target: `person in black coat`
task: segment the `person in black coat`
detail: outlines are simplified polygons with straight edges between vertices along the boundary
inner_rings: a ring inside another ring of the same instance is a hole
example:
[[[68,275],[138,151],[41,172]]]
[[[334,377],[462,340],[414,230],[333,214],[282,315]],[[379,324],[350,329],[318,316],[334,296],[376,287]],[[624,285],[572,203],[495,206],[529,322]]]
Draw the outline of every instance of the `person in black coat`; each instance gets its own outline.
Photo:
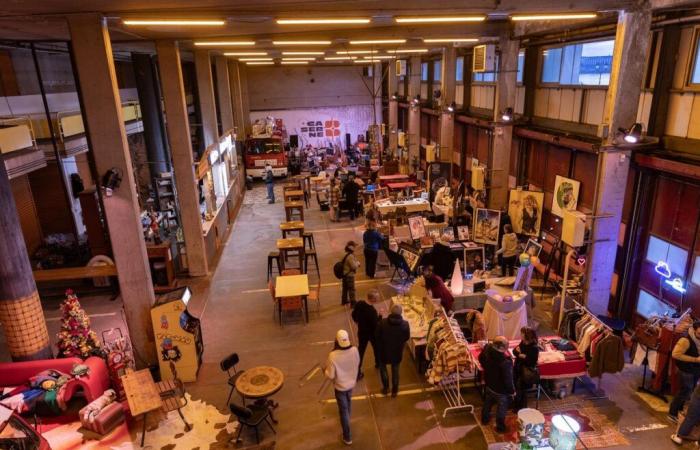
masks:
[[[481,417],[482,424],[486,426],[490,421],[492,407],[497,404],[496,419],[496,431],[503,434],[506,430],[505,419],[509,403],[515,392],[513,377],[513,360],[507,355],[508,341],[504,336],[497,336],[491,343],[487,344],[479,356],[479,361],[482,367],[485,384],[485,397]]]
[[[382,320],[377,330],[377,346],[380,351],[380,375],[382,383],[382,394],[386,395],[388,392],[388,374],[386,366],[391,364],[392,386],[392,397],[396,397],[398,392],[400,363],[402,359],[404,347],[410,336],[410,330],[408,322],[402,318],[402,307],[398,304],[394,304],[388,317]]]
[[[373,304],[379,300],[379,293],[375,290],[371,290],[367,295],[367,301],[360,300],[354,305],[352,313],[352,319],[357,325],[358,343],[358,347],[360,358],[360,363],[358,373],[358,380],[363,378],[362,363],[363,359],[368,343],[371,343],[374,354],[375,364],[375,368],[379,368],[380,364],[379,353],[376,340],[376,330],[380,318]]]
[[[343,194],[344,194],[347,206],[350,212],[350,216],[351,220],[355,219],[356,215],[358,215],[359,196],[360,186],[355,182],[354,175],[351,174],[348,179],[348,181],[343,188]]]
[[[522,341],[514,348],[513,353],[515,359],[514,376],[515,380],[516,394],[514,405],[515,411],[527,407],[527,400],[526,391],[531,387],[533,383],[537,383],[539,375],[538,368],[539,347],[538,338],[535,330],[529,327],[523,327],[521,330]]]

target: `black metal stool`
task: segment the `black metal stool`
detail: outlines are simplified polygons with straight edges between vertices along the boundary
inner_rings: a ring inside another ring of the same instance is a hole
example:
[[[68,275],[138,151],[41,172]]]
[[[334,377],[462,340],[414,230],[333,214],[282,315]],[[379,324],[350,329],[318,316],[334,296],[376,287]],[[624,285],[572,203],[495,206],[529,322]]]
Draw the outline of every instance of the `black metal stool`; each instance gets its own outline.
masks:
[[[308,241],[308,248],[312,250],[315,249],[315,244],[314,237],[312,232],[304,232],[302,236],[303,236],[305,248]]]
[[[281,269],[280,252],[278,251],[272,251],[268,253],[267,268],[267,280],[269,281],[272,274],[273,265],[273,261],[275,261],[277,265],[277,271],[279,275],[281,273]]]
[[[304,261],[305,261],[304,266],[304,272],[308,274],[308,271],[309,259],[312,258],[314,262],[317,273],[317,274],[320,278],[320,273],[318,261],[316,251],[314,250],[309,250],[305,252]]]

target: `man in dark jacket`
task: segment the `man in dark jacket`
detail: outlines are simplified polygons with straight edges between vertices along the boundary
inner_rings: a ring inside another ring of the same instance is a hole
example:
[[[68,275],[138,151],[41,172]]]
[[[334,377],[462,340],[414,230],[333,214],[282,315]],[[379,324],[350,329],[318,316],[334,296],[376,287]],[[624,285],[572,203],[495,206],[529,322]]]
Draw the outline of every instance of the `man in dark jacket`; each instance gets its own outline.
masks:
[[[482,367],[485,384],[485,398],[481,416],[482,424],[486,425],[490,422],[491,410],[494,404],[497,405],[496,418],[496,431],[503,434],[506,430],[505,419],[509,403],[515,392],[513,377],[513,360],[506,354],[508,347],[508,340],[502,336],[498,336],[491,343],[487,344],[479,356],[479,361]]]
[[[398,392],[400,364],[402,359],[404,347],[410,336],[410,330],[408,322],[402,318],[402,307],[398,304],[394,304],[391,308],[391,312],[387,318],[382,320],[377,330],[377,346],[380,350],[380,375],[382,383],[382,394],[386,395],[388,392],[388,374],[386,366],[387,364],[391,365],[392,385],[392,397],[396,397]]]
[[[354,305],[352,313],[352,319],[357,325],[358,343],[358,347],[360,358],[360,363],[358,373],[358,380],[363,378],[362,363],[363,359],[368,343],[371,343],[374,354],[375,364],[375,368],[380,368],[379,352],[377,348],[376,338],[375,340],[377,326],[380,318],[377,311],[373,305],[379,300],[379,295],[377,290],[371,290],[367,295],[367,301],[360,300]]]
[[[379,250],[382,248],[384,237],[380,232],[376,230],[376,221],[370,220],[367,226],[367,230],[363,234],[364,251],[366,270],[366,275],[370,278],[374,278],[376,271],[376,264]]]
[[[359,196],[360,186],[355,182],[354,175],[350,174],[348,181],[343,188],[343,194],[344,194],[347,206],[350,212],[350,216],[351,220],[354,220],[357,214],[359,208],[358,203]]]

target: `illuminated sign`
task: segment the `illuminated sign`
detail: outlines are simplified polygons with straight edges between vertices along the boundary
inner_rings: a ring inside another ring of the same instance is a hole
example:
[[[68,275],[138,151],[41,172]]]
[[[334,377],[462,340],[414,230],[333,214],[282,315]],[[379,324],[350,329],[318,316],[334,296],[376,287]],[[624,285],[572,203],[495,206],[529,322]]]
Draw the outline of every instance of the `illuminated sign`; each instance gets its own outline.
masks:
[[[686,293],[686,290],[684,286],[683,281],[680,277],[675,277],[671,280],[672,274],[669,265],[666,261],[658,261],[655,267],[655,271],[662,277],[665,278],[664,283],[666,284],[676,291],[682,294]]]
[[[671,277],[671,273],[670,268],[667,262],[663,261],[658,261],[656,265],[655,270],[658,274],[667,279]]]
[[[665,282],[667,284],[672,288],[678,292],[682,294],[683,294],[687,291],[686,290],[683,285],[683,281],[679,278],[677,277],[672,280],[667,279]]]

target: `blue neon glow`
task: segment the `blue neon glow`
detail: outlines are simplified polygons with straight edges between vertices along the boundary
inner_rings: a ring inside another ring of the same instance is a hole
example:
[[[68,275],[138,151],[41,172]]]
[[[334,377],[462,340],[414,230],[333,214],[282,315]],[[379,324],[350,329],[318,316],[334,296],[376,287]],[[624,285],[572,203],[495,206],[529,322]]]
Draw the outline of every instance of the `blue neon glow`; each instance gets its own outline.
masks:
[[[675,278],[672,280],[665,280],[665,283],[672,287],[673,289],[682,294],[686,293],[686,290],[683,285],[683,281],[679,278]]]

